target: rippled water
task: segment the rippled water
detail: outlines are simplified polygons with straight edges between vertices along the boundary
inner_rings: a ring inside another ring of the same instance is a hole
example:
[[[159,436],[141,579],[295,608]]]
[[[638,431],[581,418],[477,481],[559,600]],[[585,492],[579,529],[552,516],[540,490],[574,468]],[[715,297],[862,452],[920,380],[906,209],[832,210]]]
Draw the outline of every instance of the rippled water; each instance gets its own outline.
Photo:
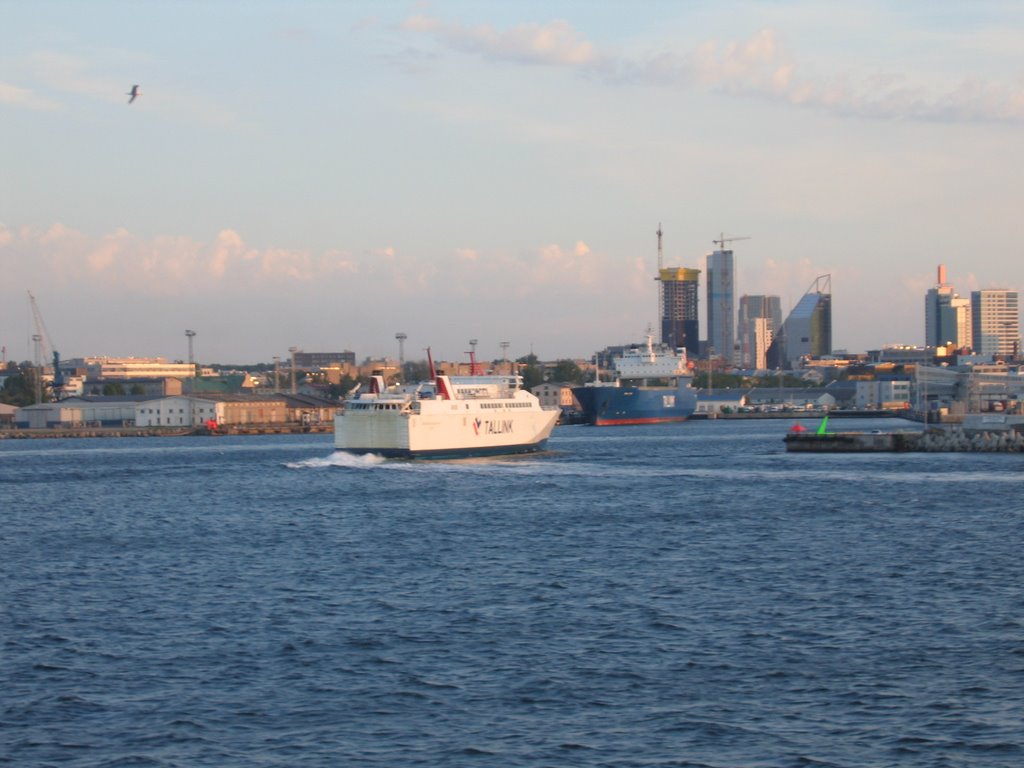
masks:
[[[0,643],[0,762],[15,765],[122,766],[462,766],[1010,766],[1024,763],[1023,456],[978,454],[788,455],[781,444],[788,422],[695,422],[650,428],[558,427],[547,455],[503,460],[412,463],[335,455],[329,436],[31,441],[0,441]]]

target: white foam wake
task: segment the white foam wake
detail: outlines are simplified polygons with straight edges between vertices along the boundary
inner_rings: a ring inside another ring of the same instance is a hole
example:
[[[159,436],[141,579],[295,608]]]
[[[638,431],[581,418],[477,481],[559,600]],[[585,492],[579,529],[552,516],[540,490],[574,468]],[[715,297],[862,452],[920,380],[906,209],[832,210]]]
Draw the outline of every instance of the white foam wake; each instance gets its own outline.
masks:
[[[286,462],[285,466],[292,469],[326,468],[335,467],[354,469],[370,469],[382,465],[386,460],[381,456],[372,454],[356,455],[341,451],[337,451],[326,457],[316,457],[294,462]]]

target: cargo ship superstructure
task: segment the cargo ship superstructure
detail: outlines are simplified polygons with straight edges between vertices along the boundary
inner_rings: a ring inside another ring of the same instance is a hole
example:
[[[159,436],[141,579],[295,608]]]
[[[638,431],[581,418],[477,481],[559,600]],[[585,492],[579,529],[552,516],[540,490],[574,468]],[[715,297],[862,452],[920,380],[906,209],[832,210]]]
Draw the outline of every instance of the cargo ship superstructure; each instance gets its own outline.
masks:
[[[451,458],[504,455],[535,452],[543,449],[558,419],[559,411],[543,409],[537,397],[522,388],[522,377],[516,375],[500,376],[477,375],[461,377],[435,375],[431,381],[414,385],[385,387],[383,376],[371,376],[370,391],[347,399],[343,410],[335,418],[335,448],[343,451],[394,458]]]
[[[599,426],[648,424],[685,421],[696,409],[696,394],[691,385],[692,378],[685,349],[654,345],[652,335],[648,332],[645,345],[635,345],[613,358],[614,380],[606,382],[597,381],[573,388],[573,393],[582,408],[583,422]]]

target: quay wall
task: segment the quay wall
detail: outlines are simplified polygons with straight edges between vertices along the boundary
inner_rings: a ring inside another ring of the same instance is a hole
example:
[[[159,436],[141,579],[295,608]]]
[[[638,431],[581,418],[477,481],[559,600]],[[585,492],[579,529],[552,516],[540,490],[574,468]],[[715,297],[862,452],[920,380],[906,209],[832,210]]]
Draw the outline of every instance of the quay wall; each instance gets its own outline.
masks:
[[[311,425],[296,423],[249,424],[245,425],[224,425],[211,432],[203,428],[189,429],[174,427],[63,427],[40,429],[30,429],[10,428],[0,429],[0,439],[90,438],[105,437],[176,437],[192,435],[242,435],[324,433],[333,432],[333,422]]]

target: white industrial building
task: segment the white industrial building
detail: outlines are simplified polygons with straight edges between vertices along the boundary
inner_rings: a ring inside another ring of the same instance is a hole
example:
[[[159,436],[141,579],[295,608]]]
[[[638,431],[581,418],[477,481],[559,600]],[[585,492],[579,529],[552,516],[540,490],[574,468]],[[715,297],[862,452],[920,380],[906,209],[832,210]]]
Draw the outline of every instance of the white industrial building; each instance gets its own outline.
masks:
[[[856,381],[855,406],[859,409],[902,408],[909,407],[911,400],[911,391],[912,381],[908,380],[882,380]]]
[[[99,426],[110,427],[132,426],[135,422],[137,407],[151,398],[143,396],[127,396],[115,398],[86,396],[69,398],[58,402],[37,404],[19,408],[15,416],[15,423],[19,428],[42,429],[57,427]]]
[[[223,405],[209,398],[184,396],[171,396],[147,401],[138,405],[135,412],[135,425],[139,427],[199,426],[211,420],[221,424],[223,420]],[[221,405],[220,414],[217,406]]]

